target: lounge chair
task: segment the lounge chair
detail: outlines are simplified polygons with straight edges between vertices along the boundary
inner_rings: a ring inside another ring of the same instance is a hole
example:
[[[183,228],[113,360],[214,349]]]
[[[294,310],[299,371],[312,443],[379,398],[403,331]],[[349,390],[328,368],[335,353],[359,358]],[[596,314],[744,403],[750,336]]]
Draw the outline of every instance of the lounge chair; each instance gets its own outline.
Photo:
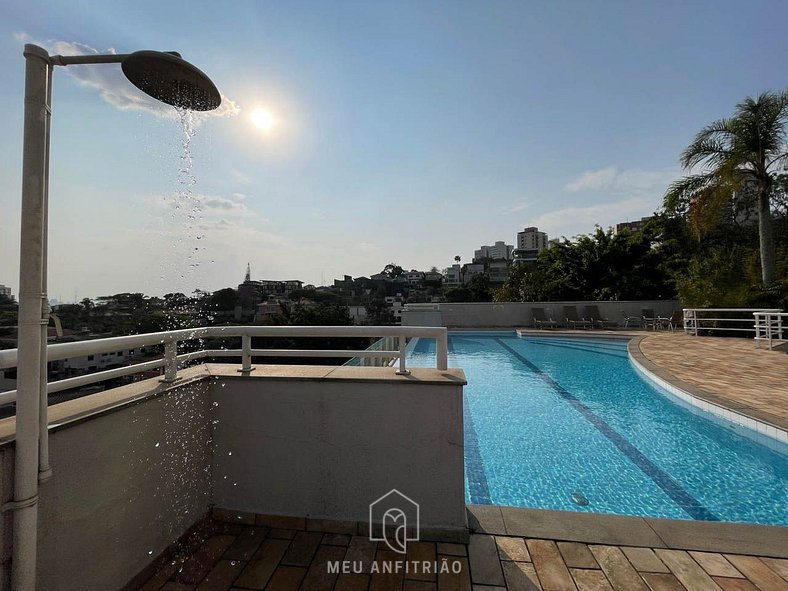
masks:
[[[535,328],[543,328],[544,326],[551,327],[557,327],[558,323],[550,315],[549,319],[545,314],[544,308],[539,307],[531,308],[531,312]]]
[[[625,322],[624,327],[628,329],[631,323],[633,326],[642,327],[642,316],[632,316],[628,314],[623,310],[621,310],[622,317],[623,317]]]
[[[661,318],[657,317],[653,309],[641,309],[642,317],[643,327],[647,329],[650,328],[653,330],[657,330],[660,326],[661,322]]]
[[[589,320],[581,319],[578,314],[576,306],[563,306],[564,314],[568,328],[591,328],[593,325]]]
[[[684,323],[684,315],[682,310],[674,310],[671,315],[669,319],[662,319],[662,327],[668,329],[672,332],[675,332],[676,328],[683,327]]]
[[[618,326],[618,322],[605,318],[601,317],[599,309],[597,305],[589,305],[584,307],[584,318],[592,323],[592,327],[597,326],[600,328],[613,327]]]

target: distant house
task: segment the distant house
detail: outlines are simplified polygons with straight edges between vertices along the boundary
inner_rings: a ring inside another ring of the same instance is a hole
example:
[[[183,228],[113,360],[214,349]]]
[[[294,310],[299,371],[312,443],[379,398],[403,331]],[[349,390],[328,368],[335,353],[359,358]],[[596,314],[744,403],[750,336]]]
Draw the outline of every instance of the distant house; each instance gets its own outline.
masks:
[[[263,321],[281,312],[281,305],[279,300],[273,295],[269,295],[266,301],[260,302],[257,307],[256,321]]]
[[[463,271],[463,282],[467,283],[476,275],[485,275],[485,265],[482,263],[471,263],[465,265]]]
[[[489,263],[487,269],[487,275],[491,283],[496,284],[504,284],[508,278],[510,265],[508,261],[504,260],[495,260],[490,262]]]
[[[615,233],[617,234],[623,230],[627,230],[633,233],[642,231],[646,224],[653,219],[653,216],[647,216],[643,217],[639,220],[617,223],[615,227]]]
[[[459,264],[455,264],[450,267],[447,267],[443,272],[443,285],[446,287],[455,287],[461,285],[461,267]]]
[[[422,272],[414,270],[410,270],[412,271],[405,273],[404,277],[409,285],[413,287],[420,287],[423,285],[425,274]]]

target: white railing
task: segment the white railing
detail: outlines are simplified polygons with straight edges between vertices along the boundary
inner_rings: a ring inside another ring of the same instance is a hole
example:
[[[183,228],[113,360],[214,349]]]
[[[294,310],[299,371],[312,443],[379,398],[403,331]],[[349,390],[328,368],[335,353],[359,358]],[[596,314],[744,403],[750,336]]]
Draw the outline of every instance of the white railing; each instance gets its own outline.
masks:
[[[771,350],[773,341],[784,341],[784,330],[788,332],[788,313],[768,311],[762,311],[758,312],[753,312],[754,320],[755,338],[756,348],[760,348],[761,341],[766,341],[768,345],[768,349]]]
[[[163,358],[119,368],[101,371],[48,383],[47,392],[51,393],[164,367],[164,382],[175,382],[179,364],[186,361],[211,357],[241,357],[240,372],[253,371],[252,357],[301,357],[322,358],[365,357],[395,359],[399,361],[396,374],[407,375],[405,350],[407,337],[436,338],[436,369],[447,370],[448,356],[447,328],[442,327],[376,326],[220,326],[153,333],[49,345],[47,351],[47,361],[107,353],[144,346],[165,345]],[[397,337],[398,350],[252,349],[251,342],[252,337]],[[241,342],[241,349],[209,349],[177,354],[178,342],[207,338],[239,338]],[[17,349],[0,351],[0,370],[17,367]],[[0,392],[0,406],[16,401],[17,390]]]
[[[716,331],[754,332],[752,313],[780,313],[781,309],[751,308],[683,308],[683,321],[685,333],[697,336],[700,330]],[[747,326],[715,326],[717,322],[745,324]],[[725,317],[719,317],[717,313],[737,313],[737,316]],[[706,316],[707,313],[715,313],[711,316]]]

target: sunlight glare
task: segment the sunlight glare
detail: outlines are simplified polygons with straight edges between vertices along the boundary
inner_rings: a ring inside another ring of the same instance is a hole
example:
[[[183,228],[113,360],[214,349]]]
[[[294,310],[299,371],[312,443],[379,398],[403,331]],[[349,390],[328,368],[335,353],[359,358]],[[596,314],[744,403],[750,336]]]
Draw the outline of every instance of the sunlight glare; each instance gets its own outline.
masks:
[[[255,108],[250,115],[250,119],[254,126],[262,131],[270,131],[275,126],[276,122],[270,111],[262,108]]]

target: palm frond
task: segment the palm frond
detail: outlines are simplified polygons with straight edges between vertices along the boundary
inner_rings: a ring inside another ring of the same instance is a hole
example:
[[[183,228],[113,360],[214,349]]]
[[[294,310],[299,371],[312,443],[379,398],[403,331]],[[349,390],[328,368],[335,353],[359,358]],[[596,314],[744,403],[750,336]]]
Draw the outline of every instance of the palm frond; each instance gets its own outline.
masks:
[[[700,238],[718,224],[726,205],[730,203],[732,195],[729,185],[719,185],[713,184],[693,194],[687,218],[688,226],[696,238]]]
[[[715,182],[715,177],[711,174],[702,174],[684,177],[675,181],[670,185],[663,198],[663,206],[668,213],[682,215],[686,214],[689,208],[691,200],[696,193],[705,189]]]
[[[729,119],[720,119],[706,126],[697,133],[693,141],[682,153],[680,159],[682,166],[687,169],[710,159],[719,160],[725,157],[723,152],[728,152],[732,143],[733,132]]]

